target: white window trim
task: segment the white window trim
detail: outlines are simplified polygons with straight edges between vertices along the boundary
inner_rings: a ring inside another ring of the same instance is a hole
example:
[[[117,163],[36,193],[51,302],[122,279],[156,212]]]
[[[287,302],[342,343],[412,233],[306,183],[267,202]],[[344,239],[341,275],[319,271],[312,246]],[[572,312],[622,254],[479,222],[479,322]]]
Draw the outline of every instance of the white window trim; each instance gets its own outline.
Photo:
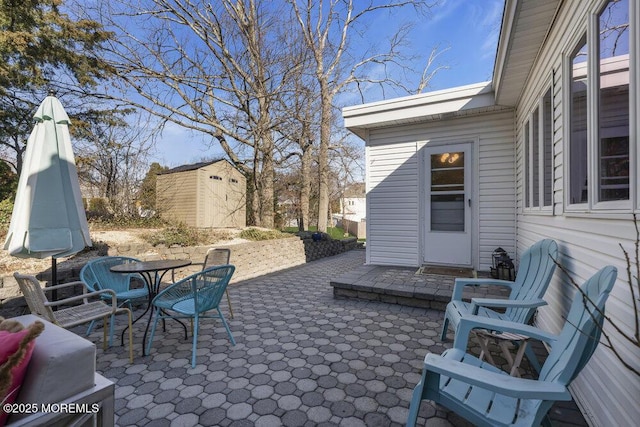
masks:
[[[640,97],[637,92],[640,90],[640,66],[638,66],[640,59],[640,6],[637,1],[631,1],[629,14],[630,18],[630,54],[634,60],[630,62],[630,115],[631,119],[629,124],[630,138],[631,143],[629,156],[630,160],[635,159],[630,166],[630,182],[632,186],[630,189],[630,197],[633,197],[633,186],[635,186],[635,197],[634,212],[640,213],[640,186],[638,182],[640,178],[640,151],[638,137],[640,134]]]
[[[581,27],[571,39],[563,53],[563,125],[564,193],[565,213],[592,213],[600,215],[640,212],[640,186],[638,182],[638,171],[640,163],[640,151],[638,147],[638,138],[639,104],[640,98],[638,94],[640,79],[640,70],[637,66],[640,53],[640,46],[638,42],[640,19],[640,8],[635,1],[629,1],[630,8],[629,15],[629,53],[630,57],[629,84],[629,133],[630,149],[629,200],[610,201],[598,202],[598,185],[599,159],[597,151],[598,131],[598,112],[596,107],[600,92],[593,89],[599,88],[598,63],[593,59],[599,57],[597,38],[598,38],[598,15],[609,1],[602,0],[589,12],[587,25]],[[587,159],[588,199],[587,203],[571,203],[570,197],[571,173],[570,163],[571,85],[570,77],[572,72],[571,55],[584,34],[586,34],[588,55],[587,64],[587,103],[588,107],[587,128]]]
[[[523,193],[524,197],[522,201],[523,205],[523,213],[553,215],[555,173],[554,169],[554,139],[555,131],[553,121],[554,116],[553,111],[554,106],[552,77],[549,77],[541,93],[535,97],[534,105],[529,109],[522,126],[523,140],[523,158],[524,166],[523,171],[528,171],[523,181],[524,190]],[[547,92],[551,92],[551,108],[552,112],[551,135],[551,157],[550,161],[551,175],[550,183],[551,201],[551,205],[544,206],[544,169],[545,165],[544,156],[544,97]],[[538,206],[527,206],[527,200],[533,205],[533,185],[529,184],[533,182],[533,143],[534,145],[533,115],[535,111],[538,111],[538,141],[534,142],[538,144]],[[527,127],[527,123],[529,124],[528,129],[529,147],[525,145]],[[528,147],[528,153],[525,152]]]

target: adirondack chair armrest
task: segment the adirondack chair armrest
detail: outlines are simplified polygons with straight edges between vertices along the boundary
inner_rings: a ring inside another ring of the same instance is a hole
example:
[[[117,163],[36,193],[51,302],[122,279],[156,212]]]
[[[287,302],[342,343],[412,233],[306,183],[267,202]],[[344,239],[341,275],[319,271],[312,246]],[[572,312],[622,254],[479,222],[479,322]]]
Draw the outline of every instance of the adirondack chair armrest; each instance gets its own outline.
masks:
[[[453,343],[453,347],[460,350],[465,351],[468,343],[470,334],[473,329],[485,329],[491,331],[510,332],[514,334],[524,335],[530,338],[548,343],[551,347],[558,340],[558,336],[533,326],[520,323],[480,316],[467,315],[460,318]]]
[[[489,298],[472,298],[471,303],[471,310],[474,315],[478,313],[479,307],[515,308],[530,308],[543,306],[548,303],[542,299],[518,300],[495,299]]]
[[[503,373],[499,373],[447,358],[434,354],[427,354],[424,361],[426,370],[458,380],[468,384],[481,387],[491,391],[516,398],[529,399],[556,400],[563,400],[567,401],[572,399],[567,387],[560,384],[536,380],[513,377]]]
[[[488,278],[456,278],[454,284],[452,300],[461,300],[463,292],[465,286],[492,285],[498,286],[502,286],[510,288],[514,285],[514,282],[504,280]]]
[[[481,316],[468,315],[460,318],[455,335],[454,344],[454,348],[464,351],[467,349],[468,341],[470,333],[473,329],[482,329],[503,332],[508,332],[526,336],[547,343],[551,346],[557,341],[558,336],[529,325]]]

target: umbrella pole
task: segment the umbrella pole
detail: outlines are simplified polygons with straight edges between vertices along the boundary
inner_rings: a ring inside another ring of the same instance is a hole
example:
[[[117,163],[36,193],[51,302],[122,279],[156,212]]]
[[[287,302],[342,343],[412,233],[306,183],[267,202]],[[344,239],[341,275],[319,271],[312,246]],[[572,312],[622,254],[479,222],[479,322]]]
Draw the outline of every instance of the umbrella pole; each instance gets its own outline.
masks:
[[[52,257],[52,261],[51,276],[52,286],[58,285],[57,284],[57,262],[55,257]],[[52,299],[53,301],[57,301],[57,289],[52,290]]]

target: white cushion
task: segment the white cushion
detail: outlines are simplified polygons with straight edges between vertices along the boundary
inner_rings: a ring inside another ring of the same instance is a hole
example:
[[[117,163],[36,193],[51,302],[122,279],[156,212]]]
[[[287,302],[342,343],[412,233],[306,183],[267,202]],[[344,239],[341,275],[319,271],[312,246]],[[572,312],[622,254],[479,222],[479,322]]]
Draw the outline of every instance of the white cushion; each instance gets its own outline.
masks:
[[[45,327],[41,335],[36,338],[35,348],[24,379],[17,401],[23,403],[52,403],[59,402],[78,393],[93,387],[96,361],[96,349],[93,343],[69,331],[33,315],[26,315],[12,318],[26,326],[38,320],[44,323]]]

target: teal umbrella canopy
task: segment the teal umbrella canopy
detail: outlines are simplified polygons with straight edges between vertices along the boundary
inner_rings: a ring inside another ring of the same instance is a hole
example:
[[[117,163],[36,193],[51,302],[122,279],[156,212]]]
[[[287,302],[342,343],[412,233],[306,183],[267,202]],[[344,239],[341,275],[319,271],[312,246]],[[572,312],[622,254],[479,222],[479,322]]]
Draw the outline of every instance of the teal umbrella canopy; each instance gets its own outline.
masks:
[[[91,245],[89,230],[80,190],[75,162],[68,128],[70,120],[59,100],[53,96],[47,96],[34,115],[35,126],[28,140],[24,160],[9,228],[4,247],[13,256],[27,258],[57,258],[72,255]]]

